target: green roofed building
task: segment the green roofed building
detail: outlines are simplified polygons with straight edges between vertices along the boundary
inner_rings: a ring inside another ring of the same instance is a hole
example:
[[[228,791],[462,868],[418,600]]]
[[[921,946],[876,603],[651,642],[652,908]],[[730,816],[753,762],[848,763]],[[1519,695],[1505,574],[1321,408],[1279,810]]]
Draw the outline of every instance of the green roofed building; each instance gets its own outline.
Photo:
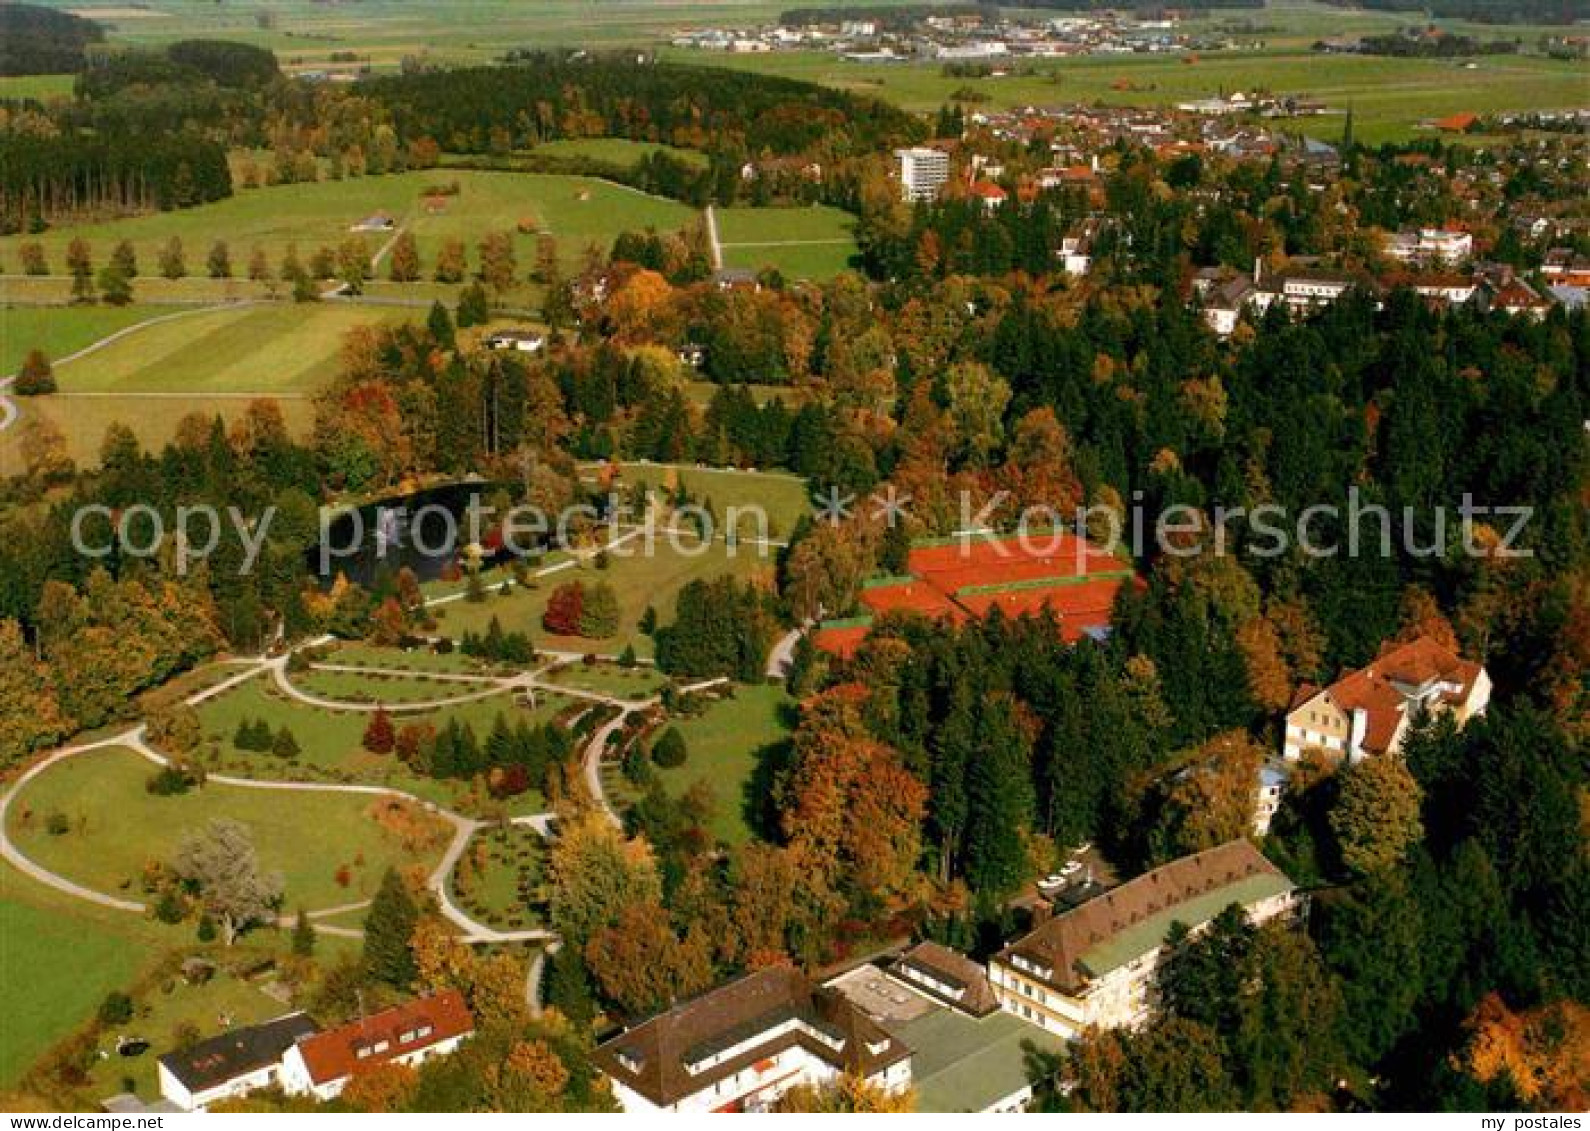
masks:
[[[1163,865],[1047,921],[994,956],[989,963],[989,979],[1002,1008],[1048,1031],[1070,1038],[1089,1026],[1110,1027],[1134,1025],[1146,1020],[1152,1007],[1153,978],[1164,942],[1176,922],[1197,931],[1233,904],[1241,906],[1251,921],[1261,922],[1294,912],[1299,900],[1294,883],[1246,840],[1237,840]]]

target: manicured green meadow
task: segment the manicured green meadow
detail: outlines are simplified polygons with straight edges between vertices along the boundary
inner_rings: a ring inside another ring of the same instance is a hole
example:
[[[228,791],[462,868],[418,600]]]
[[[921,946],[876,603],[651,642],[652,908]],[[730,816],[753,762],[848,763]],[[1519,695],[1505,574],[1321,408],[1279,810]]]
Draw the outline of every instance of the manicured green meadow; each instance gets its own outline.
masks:
[[[557,685],[630,700],[643,700],[657,694],[669,682],[669,678],[649,664],[627,669],[611,662],[591,665],[580,663],[569,663],[551,671],[546,678]]]
[[[0,76],[0,99],[34,99],[43,101],[72,95],[76,76],[69,74],[37,75]]]
[[[340,642],[325,654],[324,662],[328,663],[410,671],[419,673],[436,672],[455,674],[483,674],[489,666],[481,661],[457,651],[444,654],[421,648],[408,650],[383,647],[361,642]]]
[[[583,138],[559,139],[543,143],[530,151],[533,155],[560,158],[582,158],[624,166],[632,166],[655,153],[662,152],[697,167],[705,167],[708,163],[706,155],[696,150],[689,150],[659,143],[639,142],[624,138],[593,137]]]
[[[759,781],[758,772],[765,762],[780,758],[779,746],[789,737],[789,713],[795,703],[781,685],[736,685],[733,696],[716,701],[700,715],[669,720],[685,738],[688,754],[683,766],[671,768],[651,767],[669,794],[677,797],[697,781],[706,781],[717,803],[709,827],[712,833],[726,843],[739,844],[755,838],[760,821],[760,807],[766,804],[766,781]]]
[[[303,692],[321,698],[351,704],[380,703],[393,704],[411,704],[448,699],[489,689],[489,684],[449,680],[427,679],[420,675],[406,676],[390,676],[382,674],[317,669],[292,674],[292,683]]]
[[[849,268],[858,250],[852,234],[855,218],[842,210],[824,206],[796,208],[729,208],[714,210],[725,266],[755,269],[773,267],[789,278],[825,280]]]
[[[620,464],[620,475],[612,489],[622,491],[642,483],[655,490],[682,485],[696,503],[710,502],[719,526],[728,524],[728,508],[741,508],[736,528],[743,538],[756,535],[753,510],[758,509],[768,517],[767,536],[774,539],[786,538],[802,516],[810,513],[812,505],[804,479],[788,473],[713,469],[649,463],[628,462]],[[790,403],[796,403],[798,391],[790,390]]]
[[[772,551],[763,554],[755,547],[742,545],[732,557],[721,543],[699,553],[690,553],[700,545],[688,535],[680,535],[680,550],[669,545],[670,535],[659,533],[656,547],[649,553],[640,539],[611,552],[608,569],[599,569],[591,562],[542,577],[532,587],[515,587],[508,596],[500,596],[492,589],[484,602],[455,601],[431,608],[441,632],[460,639],[466,631],[484,633],[494,616],[505,631],[527,632],[537,648],[617,656],[627,644],[642,658],[653,655],[652,638],[639,631],[639,622],[647,606],[654,608],[660,625],[672,622],[677,594],[689,581],[716,577],[726,573],[749,578],[773,569]],[[588,586],[604,581],[614,587],[620,611],[619,632],[601,640],[548,634],[541,625],[548,601],[557,586],[577,580]]]
[[[395,755],[375,755],[363,749],[362,738],[371,716],[370,711],[321,708],[290,699],[265,680],[257,677],[201,705],[198,710],[213,770],[257,778],[322,781],[387,786],[451,808],[473,809],[480,804],[466,783],[436,779],[413,772]],[[478,739],[484,741],[499,713],[509,722],[548,723],[569,702],[563,696],[538,692],[534,711],[517,706],[514,697],[504,692],[437,710],[403,710],[400,700],[390,705],[394,726],[425,723],[439,729],[454,719],[473,728]],[[269,753],[239,751],[231,743],[241,721],[263,719],[275,730],[288,726],[302,750],[298,759],[286,760]],[[531,791],[513,798],[507,807],[517,813],[538,813],[542,804],[538,793]],[[383,685],[378,681],[370,681],[372,691]],[[460,687],[457,693],[468,694],[470,687]]]
[[[60,762],[29,783],[13,806],[8,831],[23,852],[40,865],[93,889],[131,899],[145,899],[139,880],[147,864],[169,862],[184,835],[217,817],[238,820],[250,828],[262,867],[284,875],[286,906],[327,907],[370,897],[387,867],[435,861],[445,843],[445,835],[434,850],[418,856],[408,851],[370,815],[377,800],[368,796],[307,792],[293,794],[212,783],[179,796],[159,797],[144,787],[157,768],[133,751],[110,747]],[[58,836],[45,831],[46,819],[55,812],[66,815],[71,831]],[[337,882],[338,868],[348,867],[351,878],[346,888]]]
[[[547,894],[545,888],[545,843],[536,829],[519,824],[487,829],[474,836],[452,875],[451,895],[473,919],[500,930],[519,930],[543,925]]]
[[[406,309],[328,304],[246,306],[187,314],[136,330],[104,348],[59,368],[56,379],[63,393],[166,393],[278,395],[285,393],[309,394],[338,371],[342,344],[349,331],[360,326],[396,323],[416,318],[415,312]]]

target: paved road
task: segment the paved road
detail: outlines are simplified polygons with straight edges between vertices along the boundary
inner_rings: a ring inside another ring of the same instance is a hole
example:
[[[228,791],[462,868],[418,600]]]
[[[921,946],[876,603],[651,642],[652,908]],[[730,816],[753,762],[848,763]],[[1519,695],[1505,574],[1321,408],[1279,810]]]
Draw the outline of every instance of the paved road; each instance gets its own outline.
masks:
[[[720,242],[714,206],[710,204],[705,208],[705,222],[711,253],[712,265],[715,270],[721,270],[723,266],[722,244]]]
[[[19,412],[13,400],[7,392],[14,379],[13,377],[0,378],[0,431],[3,431],[14,423],[18,416]]]

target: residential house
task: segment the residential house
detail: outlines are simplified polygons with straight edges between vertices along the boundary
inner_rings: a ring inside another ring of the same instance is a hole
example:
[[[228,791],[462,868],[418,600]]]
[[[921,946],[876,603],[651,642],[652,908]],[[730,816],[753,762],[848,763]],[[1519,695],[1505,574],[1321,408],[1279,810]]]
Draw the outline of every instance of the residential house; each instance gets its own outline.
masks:
[[[1134,1026],[1146,1021],[1155,1007],[1154,978],[1166,940],[1177,923],[1197,932],[1232,904],[1241,906],[1252,922],[1260,923],[1294,912],[1300,900],[1293,882],[1245,838],[1172,861],[1046,921],[996,954],[989,962],[989,979],[1003,1008],[1044,1029],[1071,1039],[1090,1027]]]
[[[778,967],[756,971],[680,1004],[628,1030],[600,1046],[593,1055],[594,1065],[609,1078],[615,1096],[626,1112],[705,1113],[715,1111],[766,1111],[789,1089],[803,1085],[820,1086],[847,1072],[893,1094],[907,1089],[912,1082],[911,1051],[836,990],[815,985],[799,971]]]
[[[282,1057],[299,1040],[319,1032],[319,1025],[305,1012],[295,1012],[260,1024],[236,1028],[202,1041],[185,1050],[163,1054],[157,1059],[157,1077],[162,1097],[183,1111],[200,1111],[217,1102],[281,1083]]]
[[[1094,246],[1103,230],[1104,220],[1098,217],[1089,217],[1075,224],[1063,238],[1057,253],[1065,273],[1076,278],[1089,273],[1094,255]]]
[[[1297,761],[1305,750],[1316,749],[1350,761],[1399,752],[1410,722],[1422,711],[1451,711],[1460,726],[1487,709],[1492,683],[1481,664],[1464,660],[1430,638],[1422,637],[1405,644],[1387,646],[1375,660],[1322,689],[1306,685],[1300,688],[1286,717],[1283,756],[1289,762]]]
[[[322,1102],[336,1097],[355,1074],[381,1064],[396,1063],[414,1067],[431,1058],[451,1053],[474,1032],[474,1020],[460,992],[452,990],[413,1000],[336,1028],[304,1037],[287,1049],[281,1061],[280,1082],[288,1094],[310,1094]]]
[[[985,211],[991,213],[996,211],[1006,202],[1008,195],[1005,189],[991,181],[979,180],[970,185],[968,191],[970,196],[981,201]]]
[[[1514,277],[1501,284],[1492,286],[1486,292],[1487,308],[1511,315],[1520,315],[1537,320],[1543,318],[1552,305],[1552,301],[1538,292],[1522,279]]]
[[[484,340],[488,349],[532,353],[539,352],[545,345],[545,336],[535,331],[523,330],[503,330],[491,334]]]
[[[985,1017],[999,1010],[1000,1006],[984,967],[957,951],[929,940],[916,944],[893,961],[887,968],[889,976],[941,1003],[975,1018]]]
[[[1399,232],[1388,240],[1385,250],[1387,255],[1400,261],[1439,266],[1455,264],[1471,257],[1474,249],[1473,236],[1467,231],[1437,228],[1423,228],[1416,231]]]

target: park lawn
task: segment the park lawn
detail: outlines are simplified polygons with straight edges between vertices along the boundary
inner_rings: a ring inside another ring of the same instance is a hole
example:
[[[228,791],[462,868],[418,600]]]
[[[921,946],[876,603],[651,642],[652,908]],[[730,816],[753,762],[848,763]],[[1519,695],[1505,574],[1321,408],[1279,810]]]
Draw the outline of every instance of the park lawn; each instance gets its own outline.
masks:
[[[740,508],[736,529],[742,537],[758,536],[756,514],[758,510],[767,517],[767,537],[777,540],[787,537],[802,516],[810,513],[812,506],[805,480],[789,473],[746,471],[648,463],[623,463],[613,489],[620,490],[642,483],[654,489],[683,486],[695,503],[702,504],[710,500],[714,516],[720,525],[727,522],[727,508]]]
[[[853,257],[859,253],[854,241],[794,243],[777,246],[745,244],[722,248],[725,267],[746,269],[759,272],[765,269],[775,270],[787,280],[798,279],[825,281],[853,268]]]
[[[585,664],[581,662],[561,665],[546,675],[548,681],[557,685],[630,700],[642,700],[655,695],[670,682],[667,676],[647,664],[628,669],[613,663]]]
[[[319,246],[337,247],[348,239],[362,239],[373,256],[395,235],[389,231],[353,232],[349,229],[376,213],[386,213],[400,226],[408,224],[418,240],[424,279],[430,276],[443,239],[455,237],[465,240],[470,267],[478,266],[478,242],[490,231],[513,230],[524,220],[558,237],[560,252],[568,265],[576,264],[586,245],[595,243],[605,251],[620,232],[650,227],[670,231],[694,222],[698,213],[688,206],[590,177],[448,169],[436,169],[389,175],[243,189],[230,198],[193,208],[80,225],[65,225],[37,235],[0,238],[0,264],[17,264],[19,244],[33,238],[44,246],[49,268],[63,273],[66,247],[77,236],[88,241],[97,266],[124,238],[133,244],[142,274],[156,275],[160,252],[172,237],[182,240],[187,270],[202,276],[210,247],[219,240],[228,243],[234,272],[242,275],[256,247],[265,252],[275,273],[291,244],[305,264]],[[521,275],[529,268],[534,252],[534,233],[520,233],[515,241]],[[433,213],[422,202],[431,190],[456,183],[460,192],[439,198],[439,210]],[[134,280],[135,295],[143,279]]]
[[[285,298],[289,290],[278,282],[254,281],[240,277],[213,279],[201,273],[174,279],[144,274],[133,280],[131,286],[133,304],[166,307],[162,313],[171,313],[171,308],[184,306],[201,307],[247,301]],[[55,274],[42,276],[11,275],[0,278],[0,302],[9,305],[73,306],[72,281],[69,275]],[[64,264],[56,264],[57,269],[64,269]]]
[[[461,810],[475,810],[482,804],[469,783],[437,779],[415,773],[394,756],[372,754],[362,748],[362,737],[373,712],[314,707],[288,698],[264,677],[245,682],[197,707],[212,771],[265,779],[309,780],[382,786],[404,791],[428,801]],[[406,711],[396,702],[392,711],[394,727],[423,723],[439,728],[454,719],[473,728],[478,739],[484,742],[499,712],[511,723],[523,719],[533,725],[550,722],[569,701],[563,696],[538,692],[535,710],[515,706],[515,699],[505,692],[440,710]],[[231,743],[241,721],[263,719],[276,731],[286,725],[293,733],[302,751],[298,760],[285,760],[268,753],[237,750]],[[512,799],[507,807],[514,813],[539,813],[543,799],[533,790]]]
[[[419,674],[407,675],[392,675],[319,669],[292,673],[290,678],[295,687],[308,694],[326,699],[353,704],[385,703],[391,705],[402,705],[447,699],[489,690],[492,685],[484,683],[431,679]]]
[[[360,326],[394,323],[415,318],[414,312],[400,308],[316,304],[247,306],[186,314],[133,332],[98,351],[58,368],[57,381],[62,393],[168,393],[277,395],[284,393],[310,393],[340,369],[340,350],[348,332]]]
[[[488,666],[483,662],[460,652],[438,653],[426,648],[405,649],[392,647],[382,647],[361,642],[339,642],[326,653],[323,662],[417,672],[438,672],[448,674],[484,674]]]
[[[652,639],[638,628],[646,607],[653,607],[661,626],[672,622],[677,594],[688,582],[730,573],[743,578],[769,574],[773,568],[772,551],[760,552],[756,546],[741,545],[732,557],[721,543],[699,554],[683,553],[669,544],[670,535],[660,534],[650,554],[639,539],[612,552],[607,569],[599,569],[592,561],[543,576],[530,587],[517,586],[505,597],[493,591],[481,604],[459,601],[432,607],[440,631],[458,639],[466,632],[484,633],[494,616],[505,631],[527,632],[537,648],[578,653],[619,654],[627,644],[640,656],[652,656]],[[574,581],[590,586],[604,581],[614,587],[619,606],[619,631],[600,640],[547,634],[541,623],[549,599],[558,586]],[[680,537],[681,548],[693,551],[699,544],[686,535]]]
[[[13,1086],[30,1065],[46,1050],[96,1009],[105,995],[129,982],[147,957],[121,934],[70,905],[48,909],[20,901],[15,888],[27,882],[8,868],[4,869],[5,892],[0,898],[0,988],[7,1004],[0,1032],[0,1088]]]
[[[102,306],[31,307],[0,305],[0,376],[14,373],[30,350],[38,348],[53,362],[90,345],[111,334],[165,312],[151,307],[135,305],[120,308]]]
[[[52,423],[64,436],[67,454],[82,467],[97,466],[106,430],[115,423],[130,427],[148,451],[158,452],[175,437],[178,425],[185,415],[196,413],[221,417],[228,425],[243,415],[252,398],[236,395],[150,396],[146,395],[86,394],[82,395],[14,398],[22,414],[16,429],[35,419]],[[313,422],[313,405],[305,394],[287,394],[276,397],[290,433],[301,440],[309,435]],[[20,448],[9,431],[0,443],[0,475],[14,475],[23,471]]]
[[[708,163],[706,153],[658,143],[636,141],[616,136],[560,139],[544,142],[529,152],[536,156],[582,158],[626,167],[633,166],[656,153],[662,152],[699,168],[705,168]]]
[[[684,765],[671,768],[651,767],[669,794],[678,797],[699,780],[707,783],[717,802],[708,828],[719,840],[732,845],[755,839],[765,801],[766,771],[782,757],[779,748],[790,736],[789,715],[795,702],[781,685],[763,685],[735,685],[733,696],[717,700],[698,716],[672,718],[667,725],[676,726],[685,739],[688,755]]]
[[[156,770],[148,760],[126,748],[107,748],[62,761],[29,783],[15,805],[8,829],[22,851],[38,864],[96,890],[135,899],[143,898],[140,879],[147,864],[171,860],[184,834],[216,818],[234,818],[250,828],[262,867],[284,875],[286,907],[331,907],[372,896],[386,867],[435,862],[446,843],[446,828],[438,825],[431,847],[412,852],[373,818],[371,808],[382,803],[368,796],[305,792],[286,797],[282,792],[211,783],[180,796],[158,797],[144,787]],[[62,836],[45,831],[46,818],[55,813],[65,814],[72,828]],[[337,869],[347,867],[352,877],[347,887],[337,883]]]
[[[545,890],[545,844],[537,830],[525,825],[507,825],[481,831],[472,838],[451,877],[451,893],[468,915],[487,925],[502,930],[521,930],[543,925],[547,894]]]

